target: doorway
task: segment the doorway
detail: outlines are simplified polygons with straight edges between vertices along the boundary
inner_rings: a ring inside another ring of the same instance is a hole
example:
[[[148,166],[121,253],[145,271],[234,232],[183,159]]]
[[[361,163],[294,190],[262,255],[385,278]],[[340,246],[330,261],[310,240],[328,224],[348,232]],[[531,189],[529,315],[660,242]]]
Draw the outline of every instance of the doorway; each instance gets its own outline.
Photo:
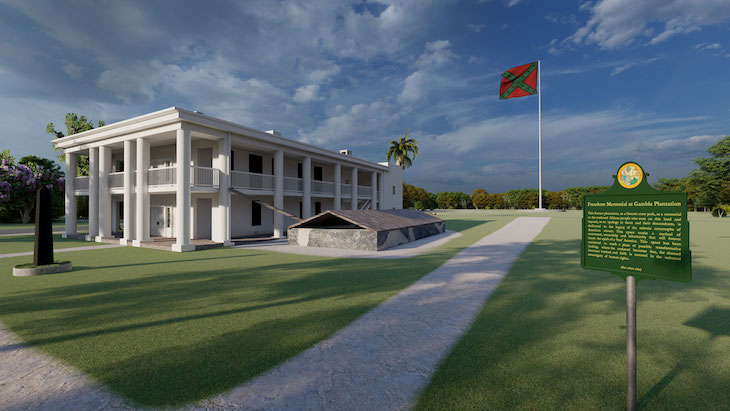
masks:
[[[150,236],[157,237],[166,237],[170,238],[173,237],[172,222],[172,207],[166,206],[150,206]]]
[[[208,198],[198,198],[196,204],[195,212],[196,214],[195,218],[196,224],[196,239],[211,239],[212,221],[212,199]]]

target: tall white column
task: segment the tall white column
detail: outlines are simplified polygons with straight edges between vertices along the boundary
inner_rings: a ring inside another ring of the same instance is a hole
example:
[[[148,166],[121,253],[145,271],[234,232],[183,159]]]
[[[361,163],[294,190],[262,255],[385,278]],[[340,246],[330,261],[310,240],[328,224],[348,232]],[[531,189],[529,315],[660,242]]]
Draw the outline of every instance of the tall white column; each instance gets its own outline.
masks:
[[[224,243],[224,245],[231,245],[230,236],[230,225],[228,220],[230,204],[230,194],[229,190],[230,182],[230,170],[229,166],[230,150],[230,135],[218,141],[218,157],[217,164],[219,171],[219,182],[218,203],[216,217],[217,232],[214,241]]]
[[[88,212],[89,216],[88,231],[86,238],[87,241],[93,241],[99,233],[99,191],[99,175],[98,148],[89,148],[89,199]]]
[[[378,209],[382,210],[385,208],[384,205],[384,198],[385,194],[384,183],[384,174],[382,173],[378,173]]]
[[[305,219],[311,217],[311,182],[312,172],[311,157],[306,156],[303,161],[303,189],[302,212],[302,218]]]
[[[123,237],[120,241],[120,244],[127,245],[131,245],[135,238],[134,233],[135,222],[134,221],[134,197],[135,183],[134,179],[135,163],[135,142],[127,139],[124,143],[124,173],[123,178],[124,182],[123,193],[123,218],[124,224]]]
[[[176,204],[175,223],[176,242],[172,247],[173,251],[181,252],[188,251],[192,251],[196,248],[191,242],[191,194],[190,179],[191,143],[190,130],[182,129],[178,129],[176,133]]]
[[[284,182],[284,152],[280,150],[275,152],[274,157],[274,206],[280,209],[284,209],[284,192],[283,188]],[[284,235],[284,216],[279,213],[274,213],[274,238],[282,238]]]
[[[374,210],[377,209],[377,201],[378,197],[377,190],[377,172],[372,172],[371,175],[371,201],[370,208]]]
[[[334,167],[334,210],[341,210],[341,164],[337,163]]]
[[[101,242],[104,237],[109,237],[112,235],[111,226],[111,198],[109,182],[109,174],[111,170],[111,148],[108,146],[100,146],[99,149],[99,234],[96,238],[96,242]]]
[[[146,138],[137,138],[136,143],[136,162],[135,160],[136,172],[135,207],[134,218],[135,228],[134,230],[135,238],[132,245],[139,246],[144,242],[150,240],[150,198],[148,188],[148,171],[150,167],[150,140]]]
[[[77,155],[72,153],[66,153],[65,157],[65,229],[63,235],[64,238],[77,233],[77,200],[75,194],[75,180],[77,168]]]
[[[351,179],[352,190],[351,199],[351,210],[358,210],[358,170],[357,166],[352,168]]]

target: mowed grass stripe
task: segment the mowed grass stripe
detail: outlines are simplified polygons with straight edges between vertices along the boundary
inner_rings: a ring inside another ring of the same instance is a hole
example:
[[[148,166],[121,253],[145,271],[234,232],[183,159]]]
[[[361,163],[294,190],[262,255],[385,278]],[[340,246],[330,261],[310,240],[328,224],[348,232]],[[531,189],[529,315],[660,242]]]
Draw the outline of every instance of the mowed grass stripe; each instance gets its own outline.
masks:
[[[515,264],[508,275],[485,305],[471,328],[444,361],[415,407],[420,410],[471,409],[622,409],[625,405],[625,285],[621,279],[608,273],[582,270],[579,263],[580,217],[576,212],[573,218],[553,219]],[[638,396],[640,409],[728,409],[730,405],[730,314],[730,239],[722,240],[730,231],[730,220],[712,219],[702,213],[690,215],[691,245],[693,252],[693,281],[687,284],[659,281],[638,282]]]
[[[461,231],[463,235],[425,255],[407,259],[336,259],[274,253],[255,250],[217,249],[181,254],[149,249],[123,248],[65,253],[64,258],[73,261],[75,270],[69,273],[28,278],[15,278],[8,275],[12,265],[27,262],[29,258],[6,258],[0,262],[0,307],[0,319],[26,342],[87,373],[121,395],[141,405],[158,407],[187,404],[233,388],[331,335],[353,320],[436,268],[453,255],[512,220],[512,216],[461,215],[446,222],[449,229]]]
[[[20,235],[14,236],[0,237],[0,254],[8,254],[33,251],[34,247],[34,235]],[[53,234],[53,243],[54,249],[59,249],[88,246],[101,245],[103,244],[101,243],[82,241],[62,238],[60,234]]]

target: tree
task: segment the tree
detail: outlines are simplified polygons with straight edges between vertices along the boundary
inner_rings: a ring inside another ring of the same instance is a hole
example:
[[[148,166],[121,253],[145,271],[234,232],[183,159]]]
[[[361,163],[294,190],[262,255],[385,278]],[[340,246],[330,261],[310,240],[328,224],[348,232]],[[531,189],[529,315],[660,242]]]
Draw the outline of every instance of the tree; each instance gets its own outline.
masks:
[[[442,209],[452,209],[457,208],[458,203],[458,199],[455,193],[449,192],[441,192],[437,194],[437,199],[438,207]]]
[[[58,191],[62,191],[64,186],[64,178],[58,166],[50,160],[33,156],[33,162],[11,164],[3,158],[0,168],[0,202],[4,203],[8,209],[19,212],[22,223],[28,223],[34,207],[36,191],[43,186],[54,188]],[[51,164],[51,167],[46,168],[41,164]]]
[[[387,161],[391,161],[391,158],[400,166],[404,169],[412,166],[412,162],[418,154],[418,150],[417,141],[414,139],[409,139],[408,136],[410,130],[408,130],[404,137],[398,141],[394,140],[390,141],[390,146],[387,153]],[[412,153],[412,159],[410,156]]]
[[[6,160],[8,164],[13,164],[15,163],[15,159],[14,158],[10,153],[8,149],[6,149],[1,152],[0,153],[0,161],[5,160]]]
[[[477,189],[473,191],[471,196],[471,200],[473,204],[476,208],[480,208],[485,209],[489,204],[489,194],[486,190],[482,189]]]
[[[47,124],[46,128],[47,134],[52,134],[59,138],[94,129],[93,122],[89,120],[83,115],[79,117],[76,113],[67,113],[65,117],[64,123],[67,129],[66,135],[62,132],[57,131],[53,122]],[[77,161],[77,176],[83,176],[88,175],[88,156],[78,156]],[[97,127],[101,127],[105,125],[105,122],[101,120],[97,122]],[[65,159],[63,155],[58,156],[60,163],[64,163]]]
[[[699,190],[697,201],[698,204],[714,208],[720,204],[726,204],[730,203],[730,136],[728,136],[709,147],[707,151],[712,155],[709,157],[698,157],[693,160],[699,166],[689,174],[691,178]]]

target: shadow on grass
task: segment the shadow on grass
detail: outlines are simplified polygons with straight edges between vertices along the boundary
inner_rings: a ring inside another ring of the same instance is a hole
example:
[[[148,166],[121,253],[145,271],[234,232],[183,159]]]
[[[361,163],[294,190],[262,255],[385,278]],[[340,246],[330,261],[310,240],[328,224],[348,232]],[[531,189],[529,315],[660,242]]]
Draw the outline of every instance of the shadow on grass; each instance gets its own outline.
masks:
[[[177,405],[201,399],[240,384],[329,336],[376,305],[431,271],[479,238],[484,220],[449,220],[449,229],[472,233],[453,240],[430,253],[406,260],[338,259],[287,255],[227,249],[217,249],[179,255],[156,250],[118,249],[94,257],[87,253],[76,275],[44,280],[43,288],[7,293],[0,300],[2,320],[29,345],[37,347],[79,368],[131,400],[150,406]]]
[[[507,277],[493,294],[470,329],[439,368],[418,403],[416,409],[600,409],[621,407],[625,396],[625,329],[618,328],[625,323],[625,288],[623,280],[609,273],[580,269],[579,239],[541,239],[531,244],[515,263]],[[640,365],[644,360],[651,365],[639,371],[639,380],[650,381],[658,375],[641,400],[644,407],[652,401],[663,408],[669,404],[705,404],[714,405],[723,404],[723,396],[730,382],[728,371],[717,366],[717,354],[709,346],[695,343],[698,334],[679,323],[666,330],[642,314],[642,307],[667,307],[659,316],[676,318],[725,290],[730,290],[730,281],[723,270],[695,262],[692,282],[687,284],[656,281],[641,281],[638,286],[639,320],[638,329]],[[717,308],[706,311],[683,325],[701,329],[715,336],[727,336],[730,310]],[[677,392],[687,392],[686,384],[700,384],[695,397],[676,401],[680,396],[664,389],[680,375],[685,386]],[[673,364],[668,372],[662,370],[665,363]]]

